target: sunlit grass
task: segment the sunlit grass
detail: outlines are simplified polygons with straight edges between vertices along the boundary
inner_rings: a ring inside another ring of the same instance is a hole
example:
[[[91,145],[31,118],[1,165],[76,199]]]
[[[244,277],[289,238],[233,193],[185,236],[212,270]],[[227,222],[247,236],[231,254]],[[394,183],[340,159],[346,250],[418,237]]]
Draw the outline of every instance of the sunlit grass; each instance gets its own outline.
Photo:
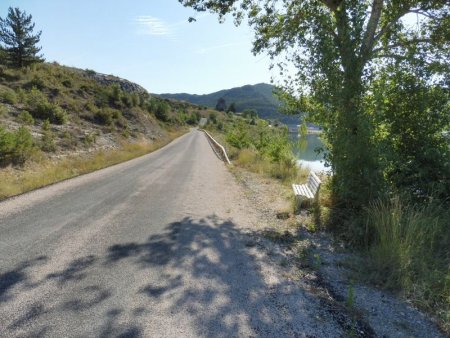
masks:
[[[403,202],[400,198],[396,198],[391,201],[379,201],[371,205],[368,210],[368,225],[370,233],[374,236],[368,248],[369,263],[366,268],[370,280],[374,283],[393,290],[402,290],[406,297],[414,302],[417,306],[438,316],[445,330],[450,333],[450,253],[448,245],[450,238],[449,226],[450,212],[441,206],[432,204],[417,206],[407,202]]]
[[[0,200],[52,184],[67,179],[80,175],[88,173],[144,155],[154,151],[162,147],[185,132],[185,131],[170,132],[167,137],[152,143],[144,142],[124,142],[119,149],[104,151],[99,151],[86,155],[70,156],[60,160],[50,160],[42,157],[33,161],[26,167],[21,170],[10,168],[0,170]]]

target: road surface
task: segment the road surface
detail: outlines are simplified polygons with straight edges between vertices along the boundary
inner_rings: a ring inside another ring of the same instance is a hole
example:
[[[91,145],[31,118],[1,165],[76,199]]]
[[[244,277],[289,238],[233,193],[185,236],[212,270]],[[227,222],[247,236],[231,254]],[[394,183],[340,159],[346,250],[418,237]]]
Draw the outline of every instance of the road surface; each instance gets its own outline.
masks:
[[[212,337],[255,336],[274,337],[295,336],[338,337],[342,335],[336,323],[325,321],[320,314],[320,303],[312,297],[304,294],[291,283],[281,282],[261,265],[258,257],[253,254],[244,230],[255,219],[232,175],[211,149],[203,133],[192,131],[159,150],[140,158],[29,193],[0,203],[0,337]]]

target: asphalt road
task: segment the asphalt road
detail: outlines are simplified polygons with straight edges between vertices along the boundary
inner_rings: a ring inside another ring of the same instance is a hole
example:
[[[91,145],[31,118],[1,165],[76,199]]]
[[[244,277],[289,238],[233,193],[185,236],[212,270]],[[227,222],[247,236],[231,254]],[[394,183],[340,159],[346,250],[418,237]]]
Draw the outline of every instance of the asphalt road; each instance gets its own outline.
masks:
[[[281,283],[262,266],[249,245],[243,229],[254,221],[251,209],[245,202],[240,189],[225,166],[215,155],[202,132],[192,131],[152,154],[20,196],[0,203],[0,337],[163,337],[304,336],[331,337],[343,335],[335,324],[320,317],[320,302],[298,291],[293,284]]]

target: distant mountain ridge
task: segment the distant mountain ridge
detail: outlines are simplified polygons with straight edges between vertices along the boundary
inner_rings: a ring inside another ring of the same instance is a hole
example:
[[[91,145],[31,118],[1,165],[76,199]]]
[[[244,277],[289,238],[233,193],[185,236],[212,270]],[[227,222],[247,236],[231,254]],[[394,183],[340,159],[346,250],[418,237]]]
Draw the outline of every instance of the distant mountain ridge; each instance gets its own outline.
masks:
[[[275,86],[264,83],[258,83],[260,84],[242,86],[202,95],[184,93],[168,94],[170,93],[159,94],[158,96],[165,98],[185,101],[193,104],[211,107],[215,107],[219,98],[224,98],[228,107],[234,102],[237,112],[241,112],[247,109],[252,109],[256,110],[260,118],[269,119],[276,119],[286,124],[298,124],[298,117],[281,114],[278,110],[280,103],[273,93]]]

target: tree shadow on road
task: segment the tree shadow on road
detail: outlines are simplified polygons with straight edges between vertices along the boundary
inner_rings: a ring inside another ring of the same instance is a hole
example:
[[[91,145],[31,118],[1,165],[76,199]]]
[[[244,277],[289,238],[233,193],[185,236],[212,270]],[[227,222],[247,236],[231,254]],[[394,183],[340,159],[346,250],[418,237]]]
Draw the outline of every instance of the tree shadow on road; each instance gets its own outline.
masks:
[[[23,262],[13,269],[9,271],[0,274],[0,303],[10,300],[12,296],[8,293],[12,288],[18,284],[23,283],[29,283],[27,275],[27,269],[37,265],[42,264],[46,262],[48,258],[45,256],[41,256],[29,261]]]
[[[144,243],[126,243],[113,245],[109,249],[106,264],[111,265],[122,263],[133,264],[139,269],[156,269],[161,272],[161,278],[147,283],[137,291],[147,296],[149,304],[169,304],[167,311],[181,317],[187,315],[191,318],[199,336],[231,337],[244,335],[249,336],[300,336],[314,333],[318,328],[318,321],[311,317],[307,307],[315,305],[318,301],[301,292],[295,284],[286,280],[270,283],[266,279],[271,277],[263,274],[260,266],[255,257],[251,254],[252,238],[237,228],[233,222],[221,220],[214,215],[203,219],[197,220],[186,218],[168,225],[165,233],[151,236]]]
[[[127,242],[114,244],[101,254],[76,257],[64,266],[45,275],[41,280],[33,281],[26,271],[33,264],[43,264],[51,259],[43,257],[20,266],[16,269],[0,276],[0,311],[3,298],[7,303],[25,285],[56,290],[49,306],[46,301],[31,299],[24,311],[8,324],[8,332],[13,333],[25,330],[33,335],[54,335],[58,333],[60,323],[75,325],[82,318],[95,317],[96,326],[76,327],[81,335],[85,331],[100,337],[138,337],[148,335],[148,323],[162,326],[149,328],[155,335],[164,335],[164,326],[174,322],[173,330],[183,337],[183,329],[194,329],[193,335],[221,337],[250,336],[278,337],[295,336],[322,336],[331,337],[338,336],[335,326],[322,320],[326,313],[321,313],[319,300],[300,290],[295,283],[263,271],[267,257],[259,254],[253,237],[240,229],[230,220],[224,220],[212,215],[202,219],[185,218],[169,224],[159,233],[141,242]],[[123,291],[113,283],[97,281],[98,274],[108,276],[107,280],[120,279],[122,267],[136,278]],[[123,303],[117,302],[123,292],[136,301],[131,303],[128,297]]]

